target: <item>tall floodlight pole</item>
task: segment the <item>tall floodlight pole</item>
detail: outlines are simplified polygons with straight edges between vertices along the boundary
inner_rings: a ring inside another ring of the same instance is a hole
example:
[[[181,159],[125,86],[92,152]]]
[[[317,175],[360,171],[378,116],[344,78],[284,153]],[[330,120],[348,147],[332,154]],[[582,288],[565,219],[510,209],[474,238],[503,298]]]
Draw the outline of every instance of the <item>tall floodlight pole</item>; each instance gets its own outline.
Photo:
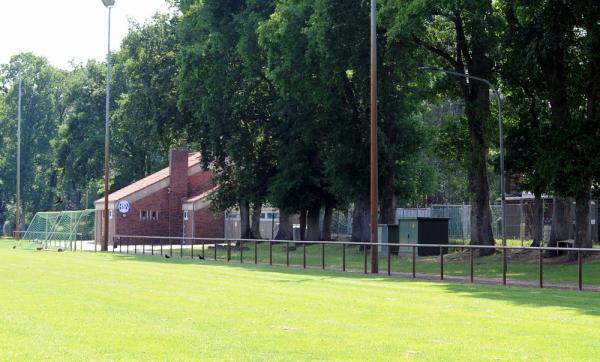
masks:
[[[16,222],[15,233],[17,238],[20,238],[21,212],[20,188],[21,184],[20,175],[21,151],[21,131],[22,87],[22,66],[20,62],[18,62],[14,65],[16,65],[18,72],[18,112],[17,127],[17,158],[16,181]]]
[[[501,226],[502,238],[502,245],[506,247],[506,231],[505,224],[506,226],[505,199],[506,198],[505,191],[505,182],[504,159],[504,141],[503,132],[502,109],[501,97],[499,92],[491,82],[483,78],[478,77],[462,73],[439,68],[427,67],[418,68],[427,72],[440,72],[464,78],[476,80],[485,83],[492,91],[495,97],[497,103],[498,109],[499,144],[500,148],[500,180],[501,198],[502,220]],[[506,269],[506,253],[503,249],[503,255],[504,269]],[[503,281],[505,284],[506,280]]]
[[[370,83],[371,89],[370,120],[371,118],[370,131],[371,135],[370,142],[370,214],[370,222],[371,260],[371,273],[378,273],[378,237],[377,233],[378,221],[378,150],[377,127],[377,50],[376,17],[377,5],[376,0],[371,0],[371,11],[370,62]]]
[[[104,175],[104,231],[101,246],[101,251],[108,251],[109,224],[109,201],[108,203],[109,195],[109,132],[110,110],[110,88],[111,52],[110,40],[111,34],[111,12],[112,8],[115,4],[115,0],[102,0],[103,4],[108,8],[108,44],[107,61],[106,84],[106,101],[105,124],[105,138],[104,161],[105,170]]]

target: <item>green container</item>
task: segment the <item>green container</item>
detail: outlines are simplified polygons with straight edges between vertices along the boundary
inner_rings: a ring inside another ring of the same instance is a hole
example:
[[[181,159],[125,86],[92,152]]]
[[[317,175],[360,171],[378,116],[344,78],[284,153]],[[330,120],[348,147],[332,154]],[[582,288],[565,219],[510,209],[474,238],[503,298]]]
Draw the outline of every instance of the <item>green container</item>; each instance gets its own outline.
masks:
[[[398,226],[399,238],[400,244],[449,244],[448,229],[448,224],[449,218],[415,217],[413,218],[400,218]],[[417,251],[419,256],[440,255],[440,247],[419,247]],[[412,254],[412,247],[400,247],[399,251],[400,255],[407,255]],[[443,248],[442,252],[447,254],[447,248]]]
[[[399,226],[395,224],[378,224],[378,241],[382,243],[399,244]],[[379,254],[382,256],[388,256],[388,251],[393,255],[398,255],[398,246],[379,245]]]

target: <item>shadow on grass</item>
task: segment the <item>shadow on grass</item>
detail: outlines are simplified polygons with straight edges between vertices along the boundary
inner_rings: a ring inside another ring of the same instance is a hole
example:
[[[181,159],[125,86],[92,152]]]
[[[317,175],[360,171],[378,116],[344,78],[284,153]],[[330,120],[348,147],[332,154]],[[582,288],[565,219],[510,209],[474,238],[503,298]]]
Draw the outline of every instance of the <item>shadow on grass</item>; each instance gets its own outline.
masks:
[[[151,256],[119,254],[113,254],[113,261],[133,261],[170,264],[182,264],[199,265],[211,267],[220,267],[227,266],[234,269],[281,274],[292,276],[305,276],[309,275],[314,278],[286,279],[278,280],[274,282],[289,283],[304,283],[319,280],[328,280],[342,278],[360,280],[377,280],[387,283],[430,283],[433,287],[446,292],[479,299],[486,299],[498,301],[506,301],[516,305],[539,307],[556,307],[571,310],[575,310],[581,313],[595,316],[600,314],[600,305],[597,292],[554,289],[545,288],[541,289],[528,287],[481,284],[469,284],[453,281],[440,281],[420,279],[411,279],[403,277],[389,277],[385,275],[364,274],[357,272],[345,272],[333,270],[323,270],[315,268],[304,269],[300,266],[275,265],[247,263],[241,264],[237,261],[227,262],[223,260],[208,260],[172,258],[168,259],[158,256]]]

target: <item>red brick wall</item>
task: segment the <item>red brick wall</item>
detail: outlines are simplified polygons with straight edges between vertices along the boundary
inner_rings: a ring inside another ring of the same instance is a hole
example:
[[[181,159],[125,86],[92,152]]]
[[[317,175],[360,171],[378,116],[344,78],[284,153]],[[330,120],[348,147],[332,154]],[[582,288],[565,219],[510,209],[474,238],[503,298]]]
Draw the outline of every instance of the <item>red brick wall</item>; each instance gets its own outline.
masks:
[[[170,174],[169,199],[168,209],[170,213],[169,221],[170,225],[170,236],[183,236],[183,215],[181,202],[188,197],[188,153],[186,149],[174,149],[170,151]]]
[[[194,211],[194,237],[203,238],[224,238],[224,214],[222,213],[215,214],[210,210],[210,206]]]
[[[165,188],[147,197],[132,203],[130,211],[124,216],[116,212],[116,226],[117,234],[123,235],[158,236],[169,236],[169,230],[171,236],[181,235],[182,226],[181,222],[175,221],[169,211],[171,209],[169,204],[170,200],[168,190]],[[148,211],[147,220],[140,220],[140,212],[143,210]],[[151,211],[158,211],[158,220],[151,220]],[[177,206],[181,209],[180,201]],[[171,222],[169,224],[169,218],[171,218]]]

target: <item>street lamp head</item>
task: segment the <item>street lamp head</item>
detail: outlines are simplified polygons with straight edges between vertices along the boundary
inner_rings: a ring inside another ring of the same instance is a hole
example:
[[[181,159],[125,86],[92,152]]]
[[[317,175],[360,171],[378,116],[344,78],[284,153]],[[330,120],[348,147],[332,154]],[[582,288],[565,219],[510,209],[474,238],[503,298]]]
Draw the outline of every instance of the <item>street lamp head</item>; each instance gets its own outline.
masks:
[[[103,4],[107,7],[111,7],[115,5],[115,0],[102,0]]]

